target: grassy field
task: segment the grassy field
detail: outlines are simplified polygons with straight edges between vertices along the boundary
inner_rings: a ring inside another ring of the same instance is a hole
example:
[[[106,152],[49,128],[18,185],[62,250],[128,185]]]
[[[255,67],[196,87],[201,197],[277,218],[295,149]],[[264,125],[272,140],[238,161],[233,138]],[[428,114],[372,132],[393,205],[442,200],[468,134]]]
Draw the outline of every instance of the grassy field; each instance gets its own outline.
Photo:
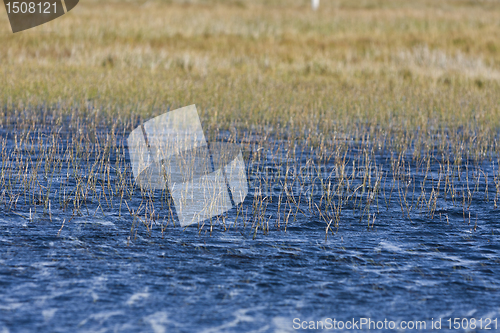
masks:
[[[195,103],[202,109],[204,120],[225,127],[237,124],[243,126],[289,126],[302,132],[306,129],[317,129],[325,135],[360,124],[400,130],[470,127],[482,131],[496,131],[500,124],[499,102],[500,56],[500,4],[493,1],[400,1],[378,0],[354,1],[323,1],[318,12],[311,11],[307,0],[267,1],[98,1],[86,0],[67,16],[34,29],[16,34],[11,34],[6,15],[1,16],[0,47],[2,87],[0,97],[5,113],[28,106],[57,106],[67,110],[90,103],[104,114],[123,117],[133,114],[150,115],[165,107],[173,108]]]
[[[2,78],[0,93],[0,124],[5,131],[19,134],[14,146],[28,145],[27,152],[38,144],[29,136],[43,128],[53,136],[38,136],[49,145],[39,151],[46,178],[69,160],[72,164],[85,154],[88,170],[99,170],[101,177],[75,175],[76,190],[70,195],[74,207],[80,208],[79,200],[97,186],[107,187],[110,194],[123,197],[127,185],[121,172],[111,180],[108,161],[94,143],[118,152],[115,171],[125,167],[124,149],[112,139],[117,135],[125,135],[141,121],[178,107],[196,104],[205,127],[213,138],[226,129],[257,137],[257,146],[268,144],[270,138],[317,150],[314,156],[334,156],[337,171],[356,160],[360,169],[371,166],[377,151],[383,148],[395,153],[391,177],[398,187],[416,175],[399,175],[399,169],[406,173],[405,152],[412,154],[418,175],[419,165],[428,165],[441,153],[439,171],[451,163],[457,172],[451,177],[447,172],[444,194],[455,192],[451,178],[460,177],[462,160],[500,159],[500,147],[497,143],[500,115],[500,3],[493,1],[430,0],[398,1],[392,0],[332,1],[323,0],[319,11],[312,12],[308,0],[242,1],[103,1],[83,0],[72,12],[57,20],[28,31],[12,34],[5,14],[0,17],[0,74]],[[23,178],[22,173],[29,169],[26,161],[9,150],[7,141],[3,140],[2,161],[12,161],[12,167],[2,167],[1,186],[11,192],[18,183],[46,208],[52,191],[46,179],[40,191],[34,190],[38,169]],[[346,139],[365,144],[366,151],[347,161],[344,154],[350,149]],[[435,211],[438,195],[423,191],[421,204]],[[373,180],[365,179],[361,185],[378,194],[382,175],[376,173]],[[401,209],[410,215],[405,198],[412,194],[406,184],[400,186]],[[348,180],[341,174],[337,199],[341,201],[353,195],[340,189]],[[73,146],[67,147],[59,135],[61,128],[71,133]],[[290,208],[297,214],[301,203],[290,197]],[[59,193],[59,202],[66,208],[66,198]],[[22,196],[22,192],[10,195],[10,207],[16,195]],[[429,170],[420,170],[426,181]],[[340,211],[333,213],[337,225]],[[474,193],[468,191],[468,206]],[[262,207],[262,197],[253,205]],[[257,163],[263,157],[256,153]]]

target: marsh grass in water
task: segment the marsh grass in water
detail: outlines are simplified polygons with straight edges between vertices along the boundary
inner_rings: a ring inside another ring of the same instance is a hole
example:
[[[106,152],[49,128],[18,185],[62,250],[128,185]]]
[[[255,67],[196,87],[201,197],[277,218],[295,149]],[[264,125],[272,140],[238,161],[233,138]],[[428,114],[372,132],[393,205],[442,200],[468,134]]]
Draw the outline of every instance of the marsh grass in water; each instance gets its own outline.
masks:
[[[439,1],[366,1],[361,4],[341,1],[324,2],[316,13],[310,10],[310,1],[291,1],[189,1],[85,1],[70,14],[34,30],[10,35],[6,18],[2,19],[5,32],[0,35],[0,73],[3,85],[0,94],[1,153],[0,206],[4,213],[20,214],[31,223],[42,221],[61,224],[60,232],[77,216],[116,218],[130,222],[130,241],[139,233],[165,232],[176,225],[175,209],[167,191],[142,191],[133,181],[126,144],[127,134],[142,122],[168,110],[196,103],[209,141],[217,140],[241,144],[246,160],[250,192],[245,202],[225,215],[198,225],[200,234],[233,228],[254,237],[305,223],[316,223],[328,239],[342,229],[343,223],[359,224],[360,228],[376,230],[380,211],[396,212],[408,220],[463,224],[472,231],[481,228],[481,213],[497,209],[500,192],[499,102],[500,50],[498,17],[500,6],[493,2]]]

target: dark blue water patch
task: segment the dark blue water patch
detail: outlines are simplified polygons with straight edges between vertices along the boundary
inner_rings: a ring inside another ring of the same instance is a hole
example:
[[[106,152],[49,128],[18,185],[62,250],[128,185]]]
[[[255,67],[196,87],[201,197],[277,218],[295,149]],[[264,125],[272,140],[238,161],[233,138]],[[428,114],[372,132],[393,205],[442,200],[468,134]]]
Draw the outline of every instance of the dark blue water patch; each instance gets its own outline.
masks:
[[[211,227],[209,222],[200,230],[195,226],[184,229],[173,225],[177,215],[167,207],[168,193],[157,191],[149,197],[158,216],[147,227],[128,210],[137,211],[146,196],[137,188],[127,188],[123,196],[118,193],[119,168],[109,168],[109,179],[101,171],[91,170],[100,147],[94,146],[89,152],[78,157],[79,169],[74,173],[59,153],[60,168],[34,171],[36,159],[31,159],[28,169],[36,180],[28,191],[23,190],[22,181],[5,184],[0,195],[0,328],[15,332],[47,331],[228,332],[294,332],[294,319],[318,321],[328,318],[343,320],[365,317],[374,320],[425,320],[429,326],[431,318],[495,318],[499,317],[500,232],[494,200],[496,169],[486,162],[479,166],[489,177],[488,185],[482,180],[475,188],[476,170],[444,172],[434,163],[428,175],[419,161],[406,160],[414,172],[406,174],[405,168],[394,168],[387,154],[373,156],[377,169],[360,166],[365,149],[353,147],[348,165],[357,162],[349,186],[340,184],[335,164],[326,164],[321,172],[313,173],[311,166],[318,154],[299,153],[294,160],[283,151],[266,151],[262,160],[252,160],[247,165],[250,191],[239,212],[236,207]],[[327,182],[340,186],[342,194],[327,201],[324,186],[314,191],[302,185],[320,185]],[[286,193],[283,184],[285,171],[277,162],[295,161],[296,167]],[[381,191],[374,191],[374,178],[382,170]],[[445,178],[455,181],[444,197]],[[116,157],[123,153],[109,153],[109,164],[115,166]],[[93,177],[98,177],[97,188],[88,186]],[[371,183],[363,187],[366,176],[373,176]],[[17,163],[14,157],[9,166],[15,170]],[[130,170],[122,171],[130,183]],[[433,209],[433,195],[440,191]],[[127,167],[126,156],[119,167]],[[255,210],[254,200],[263,204]],[[269,189],[265,182],[279,186]],[[333,221],[331,230],[327,230],[328,221]]]
[[[391,229],[383,216],[377,229],[360,231],[354,221],[325,242],[323,233],[301,221],[303,227],[294,227],[286,231],[273,231],[254,240],[234,228],[226,232],[219,230],[211,236],[199,234],[197,229],[171,229],[162,238],[160,233],[138,235],[133,242],[128,240],[130,222],[125,218],[88,220],[79,218],[59,231],[60,223],[40,222],[28,223],[20,217],[12,216],[1,220],[0,242],[1,324],[11,331],[66,331],[71,328],[80,331],[206,331],[293,331],[293,319],[312,320],[368,317],[374,320],[428,320],[440,317],[498,317],[496,301],[499,295],[498,235],[486,233],[470,232],[459,223],[395,220]]]

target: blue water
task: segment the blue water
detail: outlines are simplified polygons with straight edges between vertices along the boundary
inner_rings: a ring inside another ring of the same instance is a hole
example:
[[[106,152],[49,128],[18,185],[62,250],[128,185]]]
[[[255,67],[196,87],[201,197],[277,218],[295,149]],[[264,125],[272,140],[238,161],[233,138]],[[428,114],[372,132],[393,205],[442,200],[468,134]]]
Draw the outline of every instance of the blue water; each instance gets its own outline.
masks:
[[[0,204],[0,332],[67,332],[71,330],[82,332],[291,332],[329,318],[344,322],[368,318],[373,321],[393,321],[399,327],[403,321],[426,321],[426,328],[419,331],[431,331],[432,322],[441,317],[442,331],[448,331],[448,318],[462,318],[490,323],[489,328],[468,331],[496,332],[494,320],[500,317],[500,232],[497,209],[493,207],[494,181],[489,182],[489,200],[484,197],[485,185],[474,193],[470,207],[465,213],[460,199],[455,203],[440,198],[433,218],[423,210],[414,209],[409,217],[402,214],[395,192],[388,207],[380,201],[378,209],[372,206],[375,222],[367,229],[367,221],[351,203],[343,207],[339,228],[325,240],[325,223],[319,216],[307,213],[307,201],[301,203],[304,212],[289,222],[287,229],[274,227],[277,211],[277,198],[268,203],[266,214],[272,225],[269,232],[258,231],[254,238],[251,217],[247,215],[247,228],[240,225],[225,230],[220,224],[199,231],[195,226],[184,229],[170,225],[162,233],[157,223],[149,234],[144,227],[131,234],[132,217],[124,209],[119,216],[116,208],[104,207],[102,211],[91,202],[88,214],[86,210],[68,222],[72,212],[53,208],[50,215],[40,209],[32,213],[21,197],[15,207],[4,203]],[[249,194],[243,206],[250,213],[256,184],[251,181]],[[236,215],[235,209],[227,217],[226,224],[232,226]],[[386,329],[370,330],[366,326],[357,330],[336,331],[391,331]],[[492,177],[494,171],[485,163],[483,167]],[[385,185],[389,192],[391,184],[390,175]],[[250,175],[251,180],[260,175]]]

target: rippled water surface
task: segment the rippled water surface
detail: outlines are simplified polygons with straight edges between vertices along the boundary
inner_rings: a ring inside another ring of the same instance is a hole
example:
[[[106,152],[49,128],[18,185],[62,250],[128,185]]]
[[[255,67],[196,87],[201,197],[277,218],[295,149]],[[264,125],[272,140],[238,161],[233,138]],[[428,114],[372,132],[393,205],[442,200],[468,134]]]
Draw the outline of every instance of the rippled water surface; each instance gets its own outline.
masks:
[[[131,235],[132,216],[125,210],[118,214],[116,206],[99,208],[92,202],[69,222],[71,212],[54,209],[49,214],[40,209],[36,212],[20,198],[17,206],[3,202],[0,208],[0,332],[66,332],[73,330],[84,332],[140,331],[165,332],[294,332],[294,319],[319,321],[328,318],[345,321],[363,317],[378,321],[426,320],[429,332],[431,319],[443,317],[443,330],[446,318],[499,318],[500,257],[498,210],[491,204],[495,189],[493,178],[488,185],[479,186],[468,210],[464,212],[463,203],[440,200],[434,216],[414,208],[409,217],[402,214],[396,191],[391,203],[386,205],[380,195],[378,206],[373,204],[371,212],[376,217],[368,229],[366,214],[362,219],[354,204],[346,204],[342,211],[339,228],[325,240],[326,223],[317,215],[309,213],[307,200],[299,204],[303,212],[290,221],[286,229],[273,227],[265,234],[239,224],[225,231],[220,224],[200,230],[196,227],[181,228],[170,225],[162,233],[158,224],[149,233],[144,228]],[[274,226],[277,215],[277,196],[271,193],[265,218]],[[243,206],[250,212],[257,189],[250,174],[250,192]],[[230,226],[236,219],[236,210],[232,210],[225,222]],[[390,176],[384,184],[388,194],[392,185]],[[483,170],[489,170],[491,178],[495,171],[485,163]],[[488,201],[484,197],[485,190],[491,191]]]

